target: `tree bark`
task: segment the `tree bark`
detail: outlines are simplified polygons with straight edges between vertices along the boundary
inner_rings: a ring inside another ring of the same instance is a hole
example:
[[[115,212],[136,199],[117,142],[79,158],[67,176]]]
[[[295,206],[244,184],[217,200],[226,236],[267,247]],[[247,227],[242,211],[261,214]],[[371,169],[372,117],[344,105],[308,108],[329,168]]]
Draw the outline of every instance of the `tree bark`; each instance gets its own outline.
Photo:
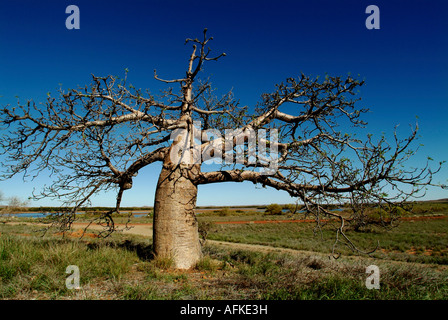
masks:
[[[173,259],[174,267],[180,269],[188,269],[195,266],[202,256],[201,247],[198,231],[198,225],[194,210],[196,205],[197,193],[197,187],[190,178],[192,173],[196,170],[198,170],[197,166],[191,165],[187,166],[182,164],[178,165],[174,165],[169,161],[165,161],[158,181],[155,198],[154,211],[153,238],[154,250],[156,257]]]

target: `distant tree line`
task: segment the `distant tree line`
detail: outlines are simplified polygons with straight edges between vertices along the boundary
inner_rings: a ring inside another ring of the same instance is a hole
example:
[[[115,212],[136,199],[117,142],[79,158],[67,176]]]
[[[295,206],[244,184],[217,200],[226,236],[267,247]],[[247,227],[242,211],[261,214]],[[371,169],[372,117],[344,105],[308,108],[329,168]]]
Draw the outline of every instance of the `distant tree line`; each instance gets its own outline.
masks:
[[[19,196],[6,197],[0,190],[0,213],[8,213],[19,210],[24,210],[24,209],[28,204],[28,200],[23,200],[18,197]]]

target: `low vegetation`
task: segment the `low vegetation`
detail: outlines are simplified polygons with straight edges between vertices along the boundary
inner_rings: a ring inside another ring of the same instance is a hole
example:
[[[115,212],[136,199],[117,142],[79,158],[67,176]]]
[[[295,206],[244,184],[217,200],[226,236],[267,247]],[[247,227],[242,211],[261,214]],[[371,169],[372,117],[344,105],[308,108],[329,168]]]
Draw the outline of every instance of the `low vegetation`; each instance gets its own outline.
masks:
[[[448,300],[448,213],[444,204],[430,205],[437,210],[431,213],[424,211],[426,204],[421,206],[420,216],[410,215],[400,223],[399,227],[388,230],[372,229],[350,233],[353,241],[362,249],[370,248],[380,241],[380,247],[372,256],[356,255],[342,246],[336,248],[344,254],[338,259],[329,259],[335,235],[328,228],[317,233],[313,223],[255,223],[217,224],[212,220],[219,221],[258,215],[261,220],[269,216],[262,211],[227,208],[227,215],[221,215],[219,209],[210,211],[199,219],[208,231],[205,238],[245,244],[269,245],[280,249],[262,250],[247,246],[243,249],[209,241],[205,242],[203,259],[192,270],[184,271],[175,270],[170,259],[155,259],[152,253],[151,240],[146,237],[115,233],[109,239],[61,237],[57,234],[41,236],[41,227],[20,222],[0,224],[0,299],[283,299],[415,299]],[[365,284],[367,276],[366,267],[373,264],[380,268],[380,290],[368,290]],[[68,276],[65,269],[70,265],[78,265],[80,272],[80,289],[67,289],[65,282]],[[289,213],[282,213],[283,220]],[[286,251],[280,248],[296,249]]]
[[[446,299],[448,295],[448,271],[422,266],[377,261],[381,271],[381,290],[368,290],[365,285],[366,277],[365,270],[370,261],[330,260],[320,255],[295,255],[224,249],[217,246],[205,246],[206,255],[193,270],[183,272],[172,269],[170,261],[153,259],[150,248],[142,239],[130,241],[116,239],[106,242],[86,242],[74,240],[42,239],[19,236],[0,236],[0,299],[191,299]],[[81,290],[70,290],[65,287],[66,267],[73,264],[79,265]]]
[[[369,251],[376,248],[379,242],[378,250],[371,256],[381,259],[385,258],[403,261],[425,263],[432,263],[444,265],[448,264],[448,239],[447,235],[448,225],[448,216],[447,218],[422,221],[405,221],[399,227],[388,230],[372,230],[364,232],[352,232],[348,233],[352,242],[356,244],[360,250]],[[249,224],[233,224],[213,225],[208,232],[208,239],[215,240],[265,245],[324,253],[330,253],[333,248],[335,234],[334,230],[325,229],[320,232],[313,223],[281,223]],[[344,255],[353,255],[357,253],[342,245],[338,245],[336,249]]]

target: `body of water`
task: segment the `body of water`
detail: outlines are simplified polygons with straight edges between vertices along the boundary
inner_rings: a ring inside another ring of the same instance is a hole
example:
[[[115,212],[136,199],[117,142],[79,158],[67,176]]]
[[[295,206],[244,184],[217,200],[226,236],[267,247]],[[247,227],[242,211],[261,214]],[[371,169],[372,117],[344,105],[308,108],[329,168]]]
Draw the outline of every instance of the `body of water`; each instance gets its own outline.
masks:
[[[16,213],[12,214],[5,214],[5,216],[17,217],[32,218],[43,218],[51,215],[51,213]],[[149,211],[139,211],[138,213],[133,215],[136,218],[145,217],[151,212]],[[197,211],[211,211],[211,210],[216,211],[223,209],[221,208],[216,208],[212,209],[197,209]],[[251,209],[251,211],[263,212],[266,210],[262,209],[258,209],[254,208],[255,209]],[[337,208],[339,209],[334,209],[330,211],[341,211],[344,209]],[[299,213],[303,213],[306,211],[300,210],[296,212]],[[281,210],[285,213],[288,212],[288,209]],[[79,212],[76,214],[84,214],[84,212]],[[122,213],[128,213],[130,212],[122,211],[124,212],[119,212]],[[200,212],[196,213],[200,214]]]
[[[5,216],[15,217],[19,217],[36,218],[43,218],[52,214],[48,213],[16,213],[14,214],[5,214]]]

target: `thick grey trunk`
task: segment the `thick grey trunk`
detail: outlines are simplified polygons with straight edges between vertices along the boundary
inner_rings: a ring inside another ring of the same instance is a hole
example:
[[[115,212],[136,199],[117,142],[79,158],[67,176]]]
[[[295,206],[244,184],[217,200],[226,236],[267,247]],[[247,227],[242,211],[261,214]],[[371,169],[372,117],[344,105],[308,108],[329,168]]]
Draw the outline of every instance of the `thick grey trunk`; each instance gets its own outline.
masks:
[[[189,172],[191,175],[192,166],[187,167],[175,166],[169,163],[165,163],[160,174],[155,197],[154,212],[153,237],[154,251],[157,257],[168,258],[172,258],[176,268],[181,269],[188,269],[195,266],[202,255],[198,232],[198,225],[194,210],[196,205],[197,191],[197,186],[193,184],[188,177]]]

